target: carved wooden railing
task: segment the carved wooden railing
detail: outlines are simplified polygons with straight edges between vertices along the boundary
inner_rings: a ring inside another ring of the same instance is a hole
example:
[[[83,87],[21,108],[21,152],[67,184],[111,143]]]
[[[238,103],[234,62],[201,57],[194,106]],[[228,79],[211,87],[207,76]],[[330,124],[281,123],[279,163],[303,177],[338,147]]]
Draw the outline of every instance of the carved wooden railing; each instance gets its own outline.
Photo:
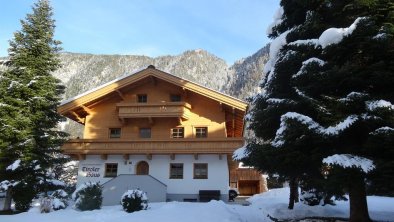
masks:
[[[157,140],[155,139],[133,140],[103,139],[74,139],[70,140],[62,146],[62,148],[65,154],[227,154],[231,155],[234,150],[242,146],[244,142],[243,138],[223,138],[185,139],[179,138],[177,139],[165,139]]]
[[[185,102],[163,102],[159,103],[120,103],[116,104],[118,111],[119,118],[143,118],[164,117],[176,117],[184,119],[189,119],[190,112],[191,108],[191,105]]]

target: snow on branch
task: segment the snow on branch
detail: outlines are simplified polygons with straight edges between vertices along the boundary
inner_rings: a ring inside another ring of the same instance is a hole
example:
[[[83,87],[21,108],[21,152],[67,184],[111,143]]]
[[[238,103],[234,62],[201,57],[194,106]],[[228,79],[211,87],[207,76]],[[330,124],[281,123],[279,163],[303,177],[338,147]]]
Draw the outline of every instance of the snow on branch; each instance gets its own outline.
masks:
[[[292,78],[295,78],[305,73],[306,69],[306,68],[309,64],[314,63],[318,64],[320,67],[324,66],[326,62],[318,58],[314,57],[310,58],[302,62],[302,65],[300,69],[297,73],[292,76]]]
[[[10,170],[13,171],[17,169],[20,165],[21,161],[19,158],[18,160],[14,161],[14,163],[10,165],[6,168],[6,170]]]
[[[394,132],[394,128],[393,128],[386,126],[385,127],[381,127],[370,133],[371,134],[375,135],[376,134],[382,134],[392,132]]]
[[[348,154],[334,154],[336,155],[329,156],[325,158],[324,158],[322,162],[329,165],[337,165],[343,168],[360,168],[363,172],[367,173],[375,169],[375,165],[374,165],[372,160],[362,157],[354,155]]]
[[[272,105],[279,104],[294,104],[295,102],[294,100],[286,99],[274,98],[270,98],[266,100],[267,103]]]
[[[238,148],[238,149],[234,151],[233,156],[233,160],[239,160],[237,161],[244,159],[242,158],[248,157],[249,154],[247,150],[246,145],[242,146],[244,147]]]
[[[278,58],[278,55],[283,46],[287,44],[286,38],[287,36],[293,29],[292,29],[284,32],[276,38],[270,43],[269,58],[269,59],[265,65],[263,71],[264,74],[266,74],[272,70],[275,65],[276,62]],[[273,76],[273,72],[271,72],[268,77],[267,83],[268,81],[269,83]]]
[[[284,15],[284,11],[283,7],[281,7],[277,9],[273,17],[273,21],[274,20],[267,28],[266,33],[268,35],[272,34],[273,28],[274,27],[278,25],[283,21],[282,19],[283,13]]]
[[[332,44],[336,44],[342,41],[343,38],[351,34],[356,29],[357,25],[361,20],[365,19],[365,17],[358,17],[350,26],[346,28],[330,28],[326,30],[320,35],[319,40],[319,44],[324,48]]]
[[[353,100],[356,99],[367,96],[369,94],[357,92],[352,92],[350,93],[344,98],[341,98],[337,100],[340,102],[348,102]]]
[[[11,182],[7,180],[3,180],[5,181],[1,181],[0,184],[0,191],[6,191],[11,187],[17,186],[16,185],[20,182]]]
[[[327,29],[323,32],[322,33],[318,39],[299,40],[289,43],[289,45],[297,45],[295,46],[304,45],[315,45],[315,47],[319,46],[320,45],[323,49],[328,46],[333,44],[337,44],[342,41],[343,38],[353,33],[353,31],[357,28],[357,24],[362,20],[367,18],[365,17],[358,17],[349,27],[343,28],[329,28]]]
[[[379,108],[387,108],[393,110],[394,110],[394,105],[390,103],[392,102],[390,102],[385,100],[376,100],[372,101],[367,101],[366,104],[368,110],[373,111]]]
[[[278,147],[282,146],[285,142],[284,138],[285,136],[284,134],[288,127],[288,120],[295,120],[301,124],[307,126],[311,130],[317,133],[324,135],[337,135],[344,130],[348,128],[355,122],[360,118],[356,115],[351,115],[342,121],[335,125],[326,128],[322,126],[309,117],[295,112],[288,112],[281,116],[280,128],[276,131],[276,135],[271,145]]]

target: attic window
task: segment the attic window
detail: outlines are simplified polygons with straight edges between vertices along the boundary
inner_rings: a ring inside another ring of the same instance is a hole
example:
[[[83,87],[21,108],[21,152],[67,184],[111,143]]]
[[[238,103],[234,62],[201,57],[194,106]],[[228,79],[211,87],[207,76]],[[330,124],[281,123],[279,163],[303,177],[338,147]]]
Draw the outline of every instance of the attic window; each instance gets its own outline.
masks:
[[[141,94],[137,95],[137,102],[140,103],[147,103],[147,94]]]
[[[181,95],[177,94],[171,94],[170,97],[170,101],[173,102],[180,102],[181,100]]]

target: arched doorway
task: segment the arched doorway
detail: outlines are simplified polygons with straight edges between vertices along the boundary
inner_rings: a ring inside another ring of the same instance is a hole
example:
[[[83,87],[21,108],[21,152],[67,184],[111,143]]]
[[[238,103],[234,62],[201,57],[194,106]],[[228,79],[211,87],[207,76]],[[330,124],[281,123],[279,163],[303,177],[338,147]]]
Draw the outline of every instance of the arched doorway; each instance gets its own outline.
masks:
[[[136,170],[136,174],[139,175],[148,175],[149,173],[149,164],[145,161],[140,161],[137,165]]]

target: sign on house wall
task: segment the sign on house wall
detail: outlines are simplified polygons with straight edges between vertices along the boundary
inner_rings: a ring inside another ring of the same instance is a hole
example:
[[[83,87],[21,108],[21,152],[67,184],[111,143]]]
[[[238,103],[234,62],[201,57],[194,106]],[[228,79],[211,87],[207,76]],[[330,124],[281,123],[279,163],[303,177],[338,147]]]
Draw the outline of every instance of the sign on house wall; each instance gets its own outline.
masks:
[[[101,171],[102,165],[100,164],[83,164],[81,167],[81,176],[88,177],[102,177],[102,169]]]

